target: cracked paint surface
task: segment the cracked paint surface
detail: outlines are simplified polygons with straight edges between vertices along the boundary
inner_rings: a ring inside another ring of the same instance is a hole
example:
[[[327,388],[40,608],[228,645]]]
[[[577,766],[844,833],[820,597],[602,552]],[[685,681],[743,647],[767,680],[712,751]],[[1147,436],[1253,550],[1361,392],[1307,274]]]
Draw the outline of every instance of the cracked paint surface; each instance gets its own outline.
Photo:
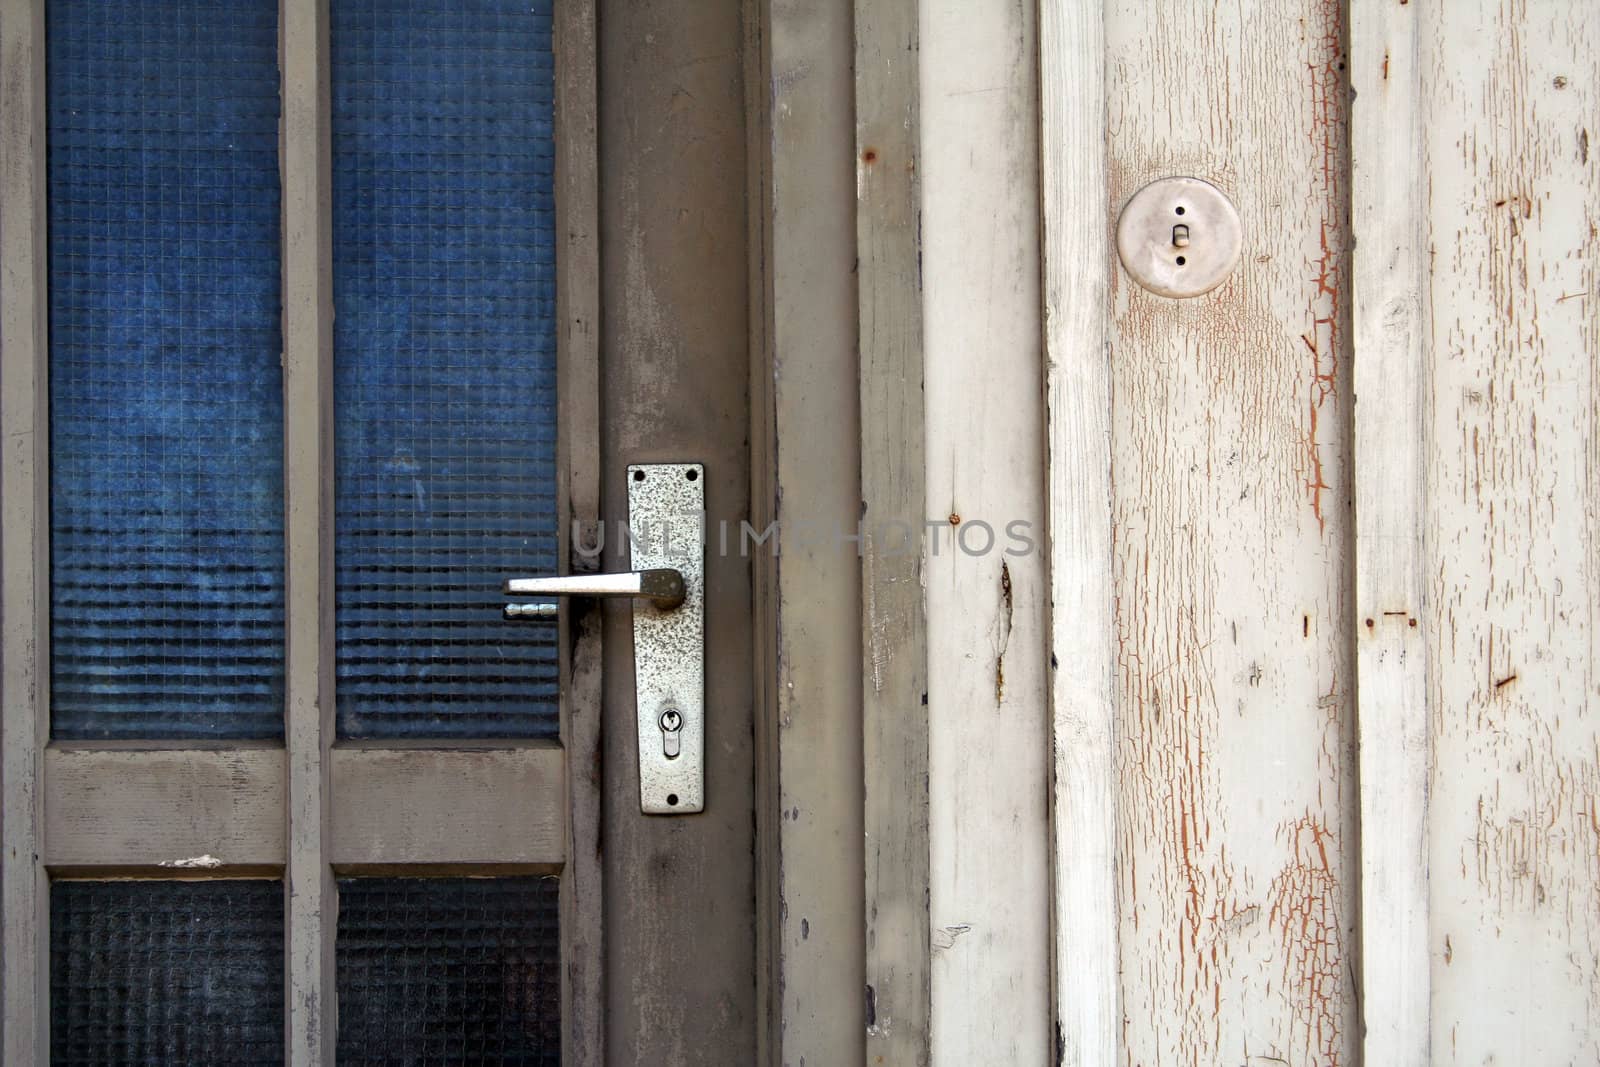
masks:
[[[1117,204],[1153,178],[1185,174],[1211,181],[1234,199],[1244,223],[1245,247],[1238,271],[1215,292],[1189,301],[1157,298],[1115,273],[1112,323],[1114,552],[1118,655],[1118,853],[1122,995],[1121,1057],[1126,1065],[1356,1063],[1353,697],[1345,624],[1349,614],[1348,381],[1347,82],[1342,11],[1325,0],[1274,0],[1250,14],[1171,1],[1153,6],[1114,2],[1108,13],[1110,181]]]

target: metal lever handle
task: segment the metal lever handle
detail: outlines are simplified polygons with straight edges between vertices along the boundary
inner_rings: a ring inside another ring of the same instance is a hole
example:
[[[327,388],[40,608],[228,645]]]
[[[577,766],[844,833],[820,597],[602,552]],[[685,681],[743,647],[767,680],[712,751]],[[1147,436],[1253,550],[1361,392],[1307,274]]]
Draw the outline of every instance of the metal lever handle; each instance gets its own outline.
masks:
[[[509,579],[504,585],[505,595],[608,597],[648,598],[661,610],[673,610],[685,601],[686,589],[682,572],[671,568],[655,568],[621,573]],[[556,614],[557,608],[552,604],[512,604],[505,607],[505,618],[547,617]]]

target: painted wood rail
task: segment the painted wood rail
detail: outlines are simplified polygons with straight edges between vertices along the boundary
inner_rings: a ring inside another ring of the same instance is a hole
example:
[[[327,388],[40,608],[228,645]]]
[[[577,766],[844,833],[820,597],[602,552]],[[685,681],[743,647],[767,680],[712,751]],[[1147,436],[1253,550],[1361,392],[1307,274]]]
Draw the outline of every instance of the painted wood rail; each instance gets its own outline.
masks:
[[[1107,356],[1108,238],[1106,222],[1107,174],[1105,151],[1105,23],[1098,5],[1049,0],[1040,11],[1042,263],[1047,416],[1050,598],[1050,660],[1052,885],[1057,896],[1052,939],[1055,1051],[1057,1062],[1097,1067],[1115,1062],[1119,1029],[1115,817],[1114,591],[1111,575],[1111,375]]]
[[[1436,1064],[1600,1062],[1600,551],[1600,295],[1596,219],[1600,214],[1600,165],[1590,144],[1600,130],[1600,7],[1580,0],[1470,0],[1424,6],[1418,26],[1427,283],[1425,402],[1414,416],[1423,444],[1425,494],[1416,511],[1423,528],[1425,599],[1419,621],[1429,643],[1427,689],[1432,766],[1428,834],[1431,1055]]]
[[[1427,505],[1423,464],[1425,281],[1420,59],[1417,28],[1421,5],[1361,4],[1351,9],[1352,153],[1352,224],[1358,238],[1353,257],[1353,339],[1356,611],[1345,623],[1355,637],[1359,696],[1363,1054],[1366,1063],[1425,1064],[1429,1059],[1429,998],[1427,820],[1429,757],[1426,685],[1428,629],[1422,625],[1425,579],[1422,512]]]
[[[927,0],[921,4],[923,253],[928,523],[924,547],[929,646],[932,1058],[937,1065],[1046,1063],[1053,1055],[1050,994],[1050,893],[1048,820],[1047,579],[1044,551],[1043,428],[1038,210],[1037,33],[1033,5]],[[1010,532],[1025,532],[1034,545],[1028,550]],[[996,539],[987,552],[985,523]]]
[[[867,1059],[914,1067],[929,1062],[930,992],[927,639],[920,553],[909,551],[894,524],[924,515],[924,441],[918,78],[918,5],[915,0],[855,0],[858,336],[860,390],[862,559],[862,698],[864,778],[866,1011]]]

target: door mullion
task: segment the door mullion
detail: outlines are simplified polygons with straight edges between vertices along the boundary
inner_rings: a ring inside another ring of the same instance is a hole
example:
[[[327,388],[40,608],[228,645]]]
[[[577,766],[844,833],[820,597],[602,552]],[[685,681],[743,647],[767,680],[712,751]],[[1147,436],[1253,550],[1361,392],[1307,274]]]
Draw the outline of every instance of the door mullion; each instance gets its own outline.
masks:
[[[329,859],[330,748],[334,734],[332,478],[332,416],[331,169],[327,6],[319,0],[283,0],[281,50],[283,89],[282,159],[287,611],[286,747],[287,751],[286,901],[287,1063],[301,1067],[333,1063],[336,1029],[334,997],[334,941],[337,900]]]
[[[0,682],[0,752],[3,756],[3,793],[0,797],[0,899],[3,927],[0,999],[4,1020],[3,1059],[7,1064],[48,1061],[49,893],[42,857],[42,756],[48,737],[48,586],[46,264],[44,17],[42,0],[5,0],[0,6],[0,78],[9,93],[0,114],[0,389],[0,429],[5,445],[0,467],[0,616],[4,621]]]
[[[576,550],[572,542],[575,529],[593,546],[601,529],[599,309],[600,295],[597,126],[598,114],[595,0],[564,0],[555,4],[554,53],[556,80],[556,188],[559,441],[558,445],[559,553],[569,573],[598,570],[599,558]],[[566,860],[561,892],[563,1063],[597,1067],[606,1061],[604,1014],[603,864],[600,847],[603,804],[601,762],[601,619],[597,609],[582,610],[570,601],[561,606],[561,737],[567,767]]]

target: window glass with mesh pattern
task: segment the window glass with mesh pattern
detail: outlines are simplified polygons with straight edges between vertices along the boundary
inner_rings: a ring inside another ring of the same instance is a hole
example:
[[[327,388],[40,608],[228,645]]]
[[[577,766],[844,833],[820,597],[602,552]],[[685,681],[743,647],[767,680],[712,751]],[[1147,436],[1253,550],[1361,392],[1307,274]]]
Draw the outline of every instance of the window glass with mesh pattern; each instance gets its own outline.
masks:
[[[283,733],[284,583],[277,0],[53,0],[46,5],[47,79],[52,734],[60,739],[271,738]]]
[[[557,560],[554,106],[551,0],[475,0],[461,4],[413,0],[334,0],[331,6],[333,176],[335,497],[338,731],[346,738],[554,737],[558,722],[555,626],[508,629],[501,620],[501,582],[515,574],[554,573]]]
[[[282,1064],[283,1054],[284,972],[283,886],[277,879],[186,881],[57,881],[50,891],[50,1048],[54,1064]]]
[[[502,877],[498,878],[341,878],[337,940],[338,1059],[341,1064],[558,1064],[560,1060],[560,963],[557,878]]]

